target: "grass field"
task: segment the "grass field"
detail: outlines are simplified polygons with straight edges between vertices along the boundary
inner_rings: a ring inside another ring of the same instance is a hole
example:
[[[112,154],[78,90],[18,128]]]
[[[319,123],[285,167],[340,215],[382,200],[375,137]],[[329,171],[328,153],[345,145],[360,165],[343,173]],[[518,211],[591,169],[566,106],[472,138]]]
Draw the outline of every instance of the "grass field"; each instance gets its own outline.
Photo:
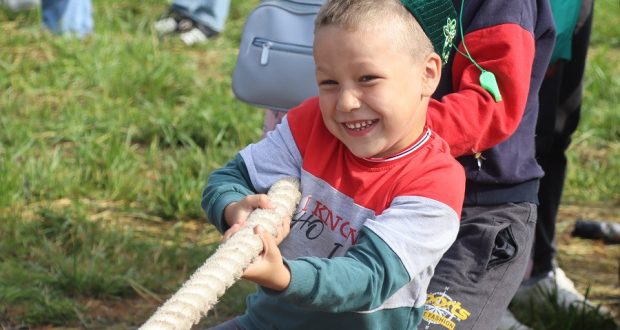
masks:
[[[41,28],[39,10],[16,13],[0,10],[0,214],[0,329],[49,327],[131,329],[142,323],[167,296],[175,291],[215,248],[220,236],[207,224],[200,208],[200,194],[210,172],[230,159],[241,147],[260,138],[263,111],[236,101],[229,86],[244,18],[259,1],[235,1],[224,34],[205,45],[189,48],[176,38],[159,39],[150,26],[167,8],[166,0],[123,1],[119,0],[94,1],[96,34],[83,40],[53,36]],[[582,120],[570,150],[570,167],[564,198],[564,204],[619,208],[620,200],[620,5],[617,0],[597,0]],[[250,284],[243,281],[229,292],[205,324],[211,324],[241,312]]]

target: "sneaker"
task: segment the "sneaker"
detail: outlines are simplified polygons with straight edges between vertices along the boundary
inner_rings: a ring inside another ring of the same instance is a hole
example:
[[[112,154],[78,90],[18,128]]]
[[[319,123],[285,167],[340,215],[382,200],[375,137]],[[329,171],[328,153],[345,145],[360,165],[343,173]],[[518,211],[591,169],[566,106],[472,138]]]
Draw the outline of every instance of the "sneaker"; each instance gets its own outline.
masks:
[[[542,304],[548,301],[550,297],[554,297],[558,305],[566,307],[582,305],[590,307],[594,309],[598,307],[595,303],[587,300],[585,296],[578,292],[572,280],[569,279],[561,268],[556,267],[552,273],[545,277],[529,284],[522,284],[517,291],[511,302],[511,306],[524,306]],[[600,311],[604,313],[607,309],[601,306]]]
[[[161,19],[154,22],[153,27],[158,34],[163,35],[171,33],[176,31],[177,29],[177,22],[175,18],[171,17],[165,17]]]
[[[180,36],[181,39],[186,45],[191,46],[197,44],[204,43],[208,41],[208,38],[206,34],[200,29],[196,27],[195,27],[190,30],[186,32],[181,33]]]
[[[497,330],[531,330],[533,329],[523,324],[518,320],[516,318],[507,308],[503,313],[498,326]]]
[[[180,14],[173,11],[170,11],[161,18],[153,23],[153,27],[157,33],[161,36],[172,33],[177,33],[186,32],[190,30],[196,26],[193,20],[185,16]]]
[[[555,269],[555,278],[558,290],[558,299],[563,305],[576,304],[583,304],[589,307],[594,308],[599,308],[599,311],[603,313],[610,313],[609,309],[604,306],[595,303],[589,300],[583,295],[577,291],[573,281],[568,278],[565,273],[561,268],[557,267]]]
[[[195,22],[191,19],[186,17],[179,17],[177,20],[177,28],[176,32],[180,33],[187,32],[191,30],[197,26]]]
[[[19,11],[28,10],[36,8],[41,5],[39,0],[0,0],[0,6],[4,6],[15,12]]]

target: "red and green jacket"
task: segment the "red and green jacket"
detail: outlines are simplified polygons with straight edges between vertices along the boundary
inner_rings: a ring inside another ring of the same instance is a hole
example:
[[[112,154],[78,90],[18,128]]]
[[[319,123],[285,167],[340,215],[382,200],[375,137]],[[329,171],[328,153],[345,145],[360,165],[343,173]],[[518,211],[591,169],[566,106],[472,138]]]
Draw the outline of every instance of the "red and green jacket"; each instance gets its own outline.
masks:
[[[441,82],[429,106],[428,117],[429,126],[449,143],[452,153],[466,169],[467,181],[465,205],[489,205],[516,202],[537,202],[539,179],[544,175],[535,158],[535,130],[538,113],[538,92],[551,56],[555,37],[552,15],[548,0],[465,0],[462,15],[462,24],[465,43],[473,59],[483,68],[495,74],[503,100],[498,103],[479,83],[480,70],[467,58],[454,50],[442,74]],[[454,42],[461,52],[466,52],[458,32]],[[455,9],[460,12],[461,0],[454,0]]]
[[[222,231],[228,229],[222,217],[225,206],[250,194],[265,193],[272,184],[284,176],[300,177],[302,198],[292,220],[290,235],[280,244],[280,249],[291,272],[291,283],[286,291],[278,293],[261,288],[247,299],[247,311],[238,320],[243,327],[250,329],[415,329],[420,320],[428,284],[441,257],[456,238],[463,199],[465,179],[462,166],[450,155],[448,145],[428,127],[414,143],[392,157],[384,159],[365,159],[354,156],[324,125],[316,97],[289,112],[280,125],[264,139],[243,149],[238,156],[224,167],[212,173],[203,195],[202,205],[210,221]]]

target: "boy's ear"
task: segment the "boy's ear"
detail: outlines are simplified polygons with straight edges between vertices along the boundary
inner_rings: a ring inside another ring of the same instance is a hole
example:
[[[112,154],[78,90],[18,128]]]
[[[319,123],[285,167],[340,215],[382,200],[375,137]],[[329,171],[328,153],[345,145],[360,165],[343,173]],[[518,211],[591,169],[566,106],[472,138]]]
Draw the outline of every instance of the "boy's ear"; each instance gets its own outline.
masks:
[[[423,64],[423,71],[422,73],[423,77],[422,94],[429,97],[434,93],[439,83],[441,76],[442,62],[440,56],[433,52],[424,59]]]

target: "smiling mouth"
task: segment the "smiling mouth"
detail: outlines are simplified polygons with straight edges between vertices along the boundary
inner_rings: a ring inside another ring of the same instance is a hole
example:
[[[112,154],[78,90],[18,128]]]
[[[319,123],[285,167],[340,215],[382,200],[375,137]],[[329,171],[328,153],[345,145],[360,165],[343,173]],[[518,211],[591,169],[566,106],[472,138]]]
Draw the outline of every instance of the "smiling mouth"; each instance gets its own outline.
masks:
[[[343,123],[343,126],[350,130],[358,131],[362,131],[371,127],[377,122],[378,122],[378,119],[374,120],[366,120],[353,122],[349,122]]]

